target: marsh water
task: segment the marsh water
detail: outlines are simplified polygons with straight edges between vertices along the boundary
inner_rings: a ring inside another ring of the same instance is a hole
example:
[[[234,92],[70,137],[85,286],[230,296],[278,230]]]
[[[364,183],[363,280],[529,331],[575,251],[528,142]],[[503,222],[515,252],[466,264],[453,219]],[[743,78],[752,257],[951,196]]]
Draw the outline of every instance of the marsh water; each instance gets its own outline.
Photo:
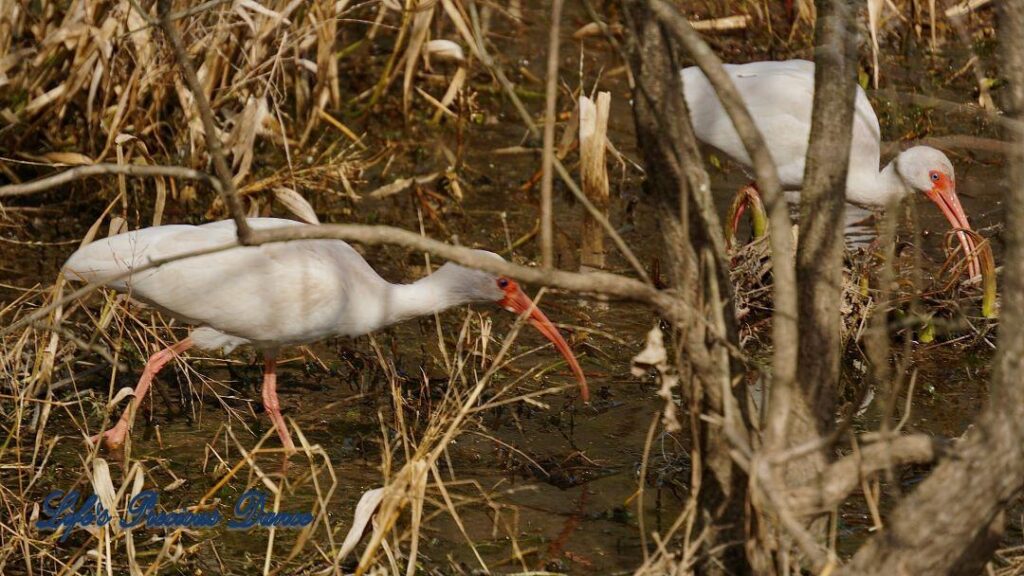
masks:
[[[661,531],[671,524],[687,499],[690,467],[688,435],[655,433],[645,479],[639,476],[647,434],[664,405],[651,378],[632,376],[629,364],[658,318],[639,304],[591,302],[570,294],[547,293],[542,300],[547,315],[568,333],[590,383],[595,401],[584,407],[572,389],[573,380],[550,345],[518,359],[494,385],[504,384],[539,364],[541,377],[530,375],[517,385],[520,393],[564,384],[568,390],[489,411],[448,447],[443,473],[466,502],[458,508],[466,530],[490,569],[497,571],[536,569],[582,573],[628,572],[644,560],[639,525]],[[358,192],[449,166],[441,148],[460,149],[463,202],[440,202],[438,220],[423,214],[420,197],[410,189],[382,200],[320,196],[314,202],[323,221],[381,223],[457,237],[462,244],[502,251],[512,260],[530,263],[538,258],[535,240],[507,249],[534,229],[537,219],[537,191],[520,189],[540,165],[536,154],[500,154],[495,151],[524,143],[533,146],[510,104],[495,93],[479,93],[487,120],[462,134],[457,146],[450,129],[403,128],[401,119],[366,116],[350,120],[374,140],[395,139],[396,161],[377,162],[366,174]],[[188,373],[171,365],[162,373],[133,433],[132,459],[141,459],[167,510],[191,504],[212,488],[240,454],[225,432],[226,427],[249,449],[269,427],[259,408],[260,363],[252,352],[242,352],[226,358],[190,355]],[[383,464],[392,455],[400,461],[389,382],[368,339],[328,341],[288,353],[280,372],[279,392],[285,416],[294,420],[310,443],[322,446],[337,478],[328,513],[337,527],[346,528],[361,494],[382,484]],[[917,371],[916,387],[906,429],[953,437],[961,435],[985,401],[990,351],[984,344],[962,350],[951,333],[930,344],[914,343],[908,369]],[[78,186],[57,203],[22,215],[43,245],[0,243],[3,300],[12,301],[26,287],[51,284],[61,263],[98,214],[89,186]],[[399,386],[417,391],[404,409],[406,418],[427,420],[432,403],[449,383],[433,318],[403,323],[374,336],[379,348],[396,369]],[[54,394],[65,399],[83,390],[94,389],[93,414],[57,411],[49,424],[62,432],[38,492],[84,484],[78,453],[85,445],[76,424],[81,415],[95,428],[110,387],[131,386],[143,362],[138,350],[123,357],[132,370],[111,383],[105,370],[79,379]],[[949,150],[957,171],[958,191],[973,225],[991,235],[999,221],[1004,183],[1001,156],[959,148]],[[648,267],[661,257],[656,215],[641,190],[639,170],[612,164],[612,222]],[[221,530],[191,532],[184,543],[199,549],[184,560],[195,573],[253,573],[262,569],[269,534]],[[639,163],[624,76],[610,52],[589,52],[582,64],[587,91],[602,71],[598,86],[613,93],[610,139],[626,156]],[[873,95],[886,139],[979,132],[978,121],[916,108],[913,123],[896,121],[893,101]],[[456,524],[443,513],[426,528],[420,551],[434,565],[471,571],[479,565]],[[497,40],[507,60],[543,78],[546,26],[536,25]],[[556,248],[559,266],[573,270],[581,209],[556,185]],[[946,87],[936,75],[909,77],[896,58],[888,87],[924,92],[957,102],[971,99],[968,78]],[[424,273],[423,256],[392,248],[369,248],[365,256],[390,281],[410,281]],[[926,268],[940,268],[946,220],[924,200],[917,200]],[[483,307],[447,311],[439,317],[447,346],[453,345],[465,317],[493,319],[495,336],[501,339],[514,319],[500,310]],[[301,462],[291,465],[281,508],[307,510],[317,497]],[[710,171],[722,215],[745,175],[728,161]],[[873,525],[866,505],[844,507],[839,530],[867,535]],[[873,236],[866,212],[850,207],[850,242],[861,246]],[[566,33],[563,69],[569,86],[578,86],[579,53]],[[726,60],[743,61],[765,56],[741,52],[742,38],[721,39]],[[520,77],[527,106],[540,111],[542,87]],[[229,483],[215,494],[228,507],[252,476]],[[103,362],[90,356],[85,362],[58,366],[58,381]],[[521,354],[545,342],[539,335],[524,329],[513,351]],[[878,402],[870,404],[856,424],[868,430],[878,424]],[[275,557],[286,556],[295,535],[278,532]],[[50,216],[83,208],[97,213],[56,223]],[[267,152],[262,170],[278,170],[286,159]],[[628,273],[624,260],[612,252],[609,269]],[[280,464],[275,454],[258,459],[269,472]],[[566,19],[583,24],[586,18],[570,9]],[[82,546],[84,534],[75,534],[67,546]],[[113,456],[115,482],[124,473]],[[899,480],[910,486],[917,478],[910,473]],[[186,215],[169,210],[164,222]],[[546,15],[537,10],[533,22],[546,22]],[[900,238],[910,237],[904,221]]]

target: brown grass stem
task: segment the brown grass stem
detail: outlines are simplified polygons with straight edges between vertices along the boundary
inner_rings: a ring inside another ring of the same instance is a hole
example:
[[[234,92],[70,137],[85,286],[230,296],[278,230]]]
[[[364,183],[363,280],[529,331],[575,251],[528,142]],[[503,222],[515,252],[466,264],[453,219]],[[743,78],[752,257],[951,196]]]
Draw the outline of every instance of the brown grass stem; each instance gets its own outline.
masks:
[[[23,183],[0,186],[0,198],[14,197],[47,191],[70,182],[88,177],[104,175],[111,175],[141,177],[167,177],[188,180],[197,180],[210,183],[216,190],[220,190],[220,182],[205,172],[177,166],[140,165],[128,164],[109,164],[103,163],[75,167],[50,176]]]
[[[540,237],[542,266],[549,269],[554,267],[553,242],[553,201],[552,197],[555,127],[558,90],[558,84],[560,29],[563,0],[553,0],[551,6],[551,15],[547,61],[547,68],[543,141],[540,217],[541,222]]]
[[[236,192],[232,172],[227,162],[209,102],[178,32],[170,18],[171,0],[158,0],[158,6],[160,17],[160,26],[172,47],[186,82],[192,94],[194,103],[199,112],[203,127],[207,148],[211,157],[217,177],[220,181],[219,192],[232,218],[235,222],[238,238],[243,245],[248,243],[252,231],[245,218],[245,211]]]

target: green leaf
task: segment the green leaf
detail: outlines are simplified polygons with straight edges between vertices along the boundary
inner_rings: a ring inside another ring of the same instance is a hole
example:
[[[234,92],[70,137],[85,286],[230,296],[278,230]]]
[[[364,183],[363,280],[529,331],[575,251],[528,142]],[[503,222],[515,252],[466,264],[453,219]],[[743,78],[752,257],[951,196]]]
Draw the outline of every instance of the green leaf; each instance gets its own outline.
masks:
[[[919,342],[926,344],[933,342],[935,339],[935,327],[930,318],[926,322],[924,327],[919,336]]]

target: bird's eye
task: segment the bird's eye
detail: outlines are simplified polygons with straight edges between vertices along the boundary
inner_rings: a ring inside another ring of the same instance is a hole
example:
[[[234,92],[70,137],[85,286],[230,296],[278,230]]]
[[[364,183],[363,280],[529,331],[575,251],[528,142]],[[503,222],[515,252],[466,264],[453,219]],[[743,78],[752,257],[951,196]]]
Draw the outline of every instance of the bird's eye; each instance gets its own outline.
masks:
[[[937,182],[940,178],[940,174],[936,171],[932,171],[931,173],[930,171],[930,178],[933,182]]]
[[[502,289],[503,289],[507,288],[509,284],[509,280],[506,278],[500,278],[498,279],[497,280],[497,286]]]

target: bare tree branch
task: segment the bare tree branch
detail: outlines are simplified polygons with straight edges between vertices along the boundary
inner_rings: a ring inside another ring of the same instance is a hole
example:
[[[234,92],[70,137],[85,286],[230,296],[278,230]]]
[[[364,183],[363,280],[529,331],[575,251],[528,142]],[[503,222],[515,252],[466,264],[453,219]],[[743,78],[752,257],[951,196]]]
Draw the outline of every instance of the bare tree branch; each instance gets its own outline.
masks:
[[[809,437],[824,433],[833,427],[841,354],[841,315],[843,232],[846,181],[851,143],[858,65],[853,7],[844,0],[819,0],[816,21],[815,88],[811,130],[801,199],[800,236],[797,254],[797,277],[800,294],[799,357],[801,387],[812,429],[802,436]]]
[[[221,142],[218,136],[216,126],[211,108],[191,62],[170,16],[171,0],[158,0],[158,7],[160,18],[160,26],[172,47],[176,58],[191,92],[203,125],[206,142],[217,176],[221,183],[219,191],[230,214],[235,223],[239,240],[243,245],[249,243],[252,232],[246,220],[244,211],[233,182],[233,175],[226,159]]]
[[[198,180],[210,183],[215,189],[220,190],[220,184],[218,180],[203,172],[182,167],[124,164],[95,164],[75,167],[56,174],[35,180],[30,182],[0,186],[0,198],[13,197],[31,194],[46,191],[79,179],[100,175],[124,175],[136,177],[168,177],[189,180]]]
[[[640,281],[618,275],[602,272],[582,274],[558,270],[547,270],[516,265],[483,255],[471,249],[455,246],[425,237],[413,232],[392,227],[348,224],[325,224],[316,226],[305,226],[255,231],[252,240],[254,244],[301,239],[339,239],[369,245],[398,245],[418,251],[424,251],[467,266],[496,274],[502,274],[524,281],[583,293],[602,294],[619,298],[654,303],[660,308],[663,304],[675,305],[668,302],[674,298]]]
[[[736,341],[734,307],[722,232],[711,196],[709,179],[703,165],[683,94],[682,77],[669,36],[652,12],[648,0],[623,0],[623,15],[630,32],[627,42],[634,85],[633,104],[637,137],[646,165],[645,191],[657,208],[670,280],[689,307],[710,310],[695,318],[712,317],[717,332],[727,334],[730,343]],[[742,382],[734,384],[732,367],[724,348],[709,343],[704,328],[698,325],[675,323],[676,365],[681,373],[695,374],[683,387],[692,413],[722,415],[721,423],[712,424],[694,415],[689,426],[702,461],[692,472],[700,488],[691,495],[700,511],[695,529],[704,534],[702,549],[708,558],[701,572],[714,575],[744,573],[750,570],[739,543],[746,540],[745,526],[739,520],[745,511],[748,477],[731,456],[731,439],[744,446],[749,444],[746,405],[737,399],[746,397],[746,389]]]
[[[814,573],[827,573],[828,566],[835,563],[831,551],[827,550],[803,524],[789,505],[782,498],[783,491],[777,483],[770,465],[763,457],[763,452],[758,451],[751,466],[755,478],[753,494],[755,498],[767,500],[770,505],[769,510],[773,511],[785,532],[795,542],[799,549],[808,558]],[[770,547],[764,547],[758,551],[758,562],[754,562],[756,572],[778,573],[782,571],[772,571],[765,558]],[[760,508],[759,503],[755,501],[755,507]]]
[[[853,8],[844,0],[818,0],[815,39],[815,85],[811,126],[801,198],[800,234],[796,264],[799,322],[798,362],[799,384],[784,402],[778,402],[775,389],[768,409],[769,417],[767,445],[774,450],[781,450],[825,436],[835,427],[835,395],[838,388],[841,353],[842,292],[843,220],[847,171],[851,142],[858,62],[853,25]],[[783,467],[770,471],[781,476],[773,479],[775,485],[782,488],[807,481],[822,473],[829,458],[828,445],[824,444],[800,458],[788,459]],[[823,540],[826,526],[820,521],[811,530]]]
[[[773,299],[775,308],[773,316],[773,374],[770,400],[771,410],[788,416],[797,368],[797,297],[790,218],[775,165],[761,135],[735,87],[722,66],[721,61],[675,6],[663,0],[652,0],[652,9],[662,23],[690,54],[713,87],[752,160],[759,190],[763,196],[768,209],[771,230],[770,239],[773,263]],[[773,436],[780,439],[785,437],[786,418],[775,418],[769,424],[776,428]]]
[[[292,227],[255,231],[248,245],[307,239],[339,239],[371,245],[396,245],[438,256],[474,268],[535,284],[568,290],[584,294],[598,294],[615,298],[647,303],[672,322],[697,322],[708,329],[713,338],[724,343],[732,354],[743,356],[738,349],[729,345],[724,335],[719,334],[671,291],[660,291],[638,280],[606,272],[594,272],[583,274],[558,270],[547,270],[517,265],[481,254],[473,249],[448,244],[402,229],[386,226],[329,224]],[[0,336],[14,331],[49,314],[55,307],[83,297],[100,288],[103,284],[89,284],[59,300],[41,308],[11,324],[0,329]],[[240,243],[228,243],[213,248],[150,261],[130,271],[107,280],[111,282],[179,260],[210,254],[237,247]]]
[[[813,484],[790,490],[786,497],[787,504],[800,516],[808,516],[828,511],[841,504],[849,494],[859,488],[862,480],[876,473],[898,466],[910,464],[921,464],[933,462],[946,451],[947,442],[922,434],[897,436],[888,441],[883,441],[860,447],[859,451],[829,465]]]
[[[1016,148],[1008,164],[1010,185],[1007,189],[1004,237],[1007,246],[1004,268],[999,346],[993,367],[990,402],[967,435],[938,467],[888,516],[886,529],[867,542],[838,574],[878,575],[905,574],[981,574],[1004,532],[1005,510],[1024,488],[1024,133],[1015,130],[1011,135]],[[1000,13],[997,19],[1002,57],[1001,73],[1006,76],[1009,115],[1019,121],[1024,113],[1024,39],[1019,32],[1024,28],[1024,0],[1004,0],[998,4]]]

